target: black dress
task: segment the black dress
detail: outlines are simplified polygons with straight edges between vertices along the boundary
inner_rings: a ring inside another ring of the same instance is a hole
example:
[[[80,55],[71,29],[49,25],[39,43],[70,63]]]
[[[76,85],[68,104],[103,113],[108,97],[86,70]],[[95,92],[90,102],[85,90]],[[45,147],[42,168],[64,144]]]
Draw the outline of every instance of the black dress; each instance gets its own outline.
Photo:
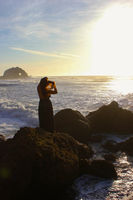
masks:
[[[50,132],[54,132],[54,122],[53,113],[53,109],[51,101],[49,98],[44,98],[46,99],[40,99],[39,103],[39,107],[38,111],[39,115],[39,122],[40,128],[44,128],[43,129]]]

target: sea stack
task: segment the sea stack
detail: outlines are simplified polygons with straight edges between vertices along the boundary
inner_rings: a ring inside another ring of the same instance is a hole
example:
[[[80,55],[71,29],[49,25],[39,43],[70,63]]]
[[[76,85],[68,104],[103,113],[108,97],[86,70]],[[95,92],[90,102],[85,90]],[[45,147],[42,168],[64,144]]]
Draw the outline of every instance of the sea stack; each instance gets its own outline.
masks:
[[[2,77],[0,77],[2,79],[19,79],[28,78],[29,77],[27,73],[22,69],[18,67],[12,67],[14,68],[10,68],[5,71]]]

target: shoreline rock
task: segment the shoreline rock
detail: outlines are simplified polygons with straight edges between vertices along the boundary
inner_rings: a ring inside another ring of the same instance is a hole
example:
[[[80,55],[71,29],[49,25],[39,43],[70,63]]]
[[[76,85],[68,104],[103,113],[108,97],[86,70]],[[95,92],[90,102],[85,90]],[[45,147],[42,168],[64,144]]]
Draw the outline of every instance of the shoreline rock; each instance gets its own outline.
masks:
[[[90,174],[95,175],[93,176],[97,176],[103,178],[107,178],[116,180],[117,178],[117,174],[113,164],[109,161],[105,160],[93,160],[90,166]]]
[[[76,178],[84,174],[92,175],[102,177],[102,178],[117,179],[117,174],[113,163],[116,158],[115,154],[118,151],[123,151],[132,156],[133,136],[124,142],[119,143],[109,140],[103,143],[104,139],[103,133],[107,134],[112,132],[121,134],[126,133],[133,133],[133,112],[120,108],[117,102],[112,102],[111,104],[103,106],[97,110],[91,113],[85,118],[80,112],[69,109],[65,109],[60,111],[54,116],[56,131],[55,133],[50,133],[38,128],[32,128],[28,127],[22,128],[16,133],[14,137],[6,140],[3,136],[0,136],[0,189],[1,197],[6,200],[15,200],[20,199],[24,200],[33,198],[40,200],[43,194],[49,200],[56,198],[60,200],[69,200],[70,196],[67,196],[66,188],[68,188]],[[100,143],[101,146],[108,150],[104,156],[106,160],[94,160],[93,157],[94,152],[91,147],[91,143]],[[110,151],[115,153],[110,155]]]
[[[130,156],[133,156],[133,137],[130,137],[130,138],[123,142],[118,143],[116,146],[117,150],[120,151],[124,152]]]
[[[72,184],[75,179],[85,173],[106,178],[118,178],[113,164],[108,162],[104,160],[91,160],[94,153],[92,149],[85,144],[79,142],[72,137],[67,134],[63,133],[50,133],[43,130],[39,128],[34,128],[26,127],[20,129],[15,135],[14,137],[0,143],[0,190],[1,198],[8,200],[14,200],[21,199],[25,200],[31,198],[40,200],[42,197],[42,195],[49,200],[50,200],[56,197],[60,200],[64,199],[69,200],[71,195],[68,191],[69,196],[68,198],[66,189]],[[106,167],[106,173],[103,173],[105,169]]]
[[[118,133],[122,134],[129,133],[133,133],[133,114],[131,111],[124,109],[119,106],[117,102],[114,101],[109,104],[110,105],[105,105],[101,107],[97,110],[88,114],[86,117],[90,122],[91,130],[92,133]]]
[[[4,142],[4,145],[0,146],[0,152],[2,152],[0,159],[0,189],[1,197],[8,200],[11,199],[17,199],[21,194],[25,200],[25,195],[29,194],[32,196],[37,195],[40,190],[44,192],[48,199],[51,199],[50,195],[53,195],[54,191],[59,192],[67,187],[76,178],[80,175],[80,168],[79,161],[82,159],[89,159],[93,156],[93,152],[90,147],[80,143],[70,136],[66,134],[60,133],[54,133],[54,134],[46,132],[41,129],[37,128],[26,128],[22,128],[15,134],[14,138],[10,139]],[[37,190],[33,190],[34,187]]]
[[[89,121],[78,111],[77,111],[70,109],[65,109],[60,111],[54,116],[55,126],[55,130],[59,132],[63,132],[68,134],[70,135],[80,142],[85,143],[87,144],[90,136],[90,130]]]

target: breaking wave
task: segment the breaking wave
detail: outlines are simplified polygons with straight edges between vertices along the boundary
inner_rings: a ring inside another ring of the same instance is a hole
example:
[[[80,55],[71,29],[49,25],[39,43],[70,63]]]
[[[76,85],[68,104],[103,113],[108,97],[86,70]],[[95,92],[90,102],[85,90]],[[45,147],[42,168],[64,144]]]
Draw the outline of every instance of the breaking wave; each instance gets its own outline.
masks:
[[[20,127],[29,126],[34,127],[38,126],[37,111],[34,107],[34,110],[33,107],[35,106],[31,105],[26,106],[21,103],[19,103],[7,101],[6,102],[4,101],[5,102],[0,102],[0,133],[5,135],[6,136],[10,134],[13,135],[15,130],[19,129]]]

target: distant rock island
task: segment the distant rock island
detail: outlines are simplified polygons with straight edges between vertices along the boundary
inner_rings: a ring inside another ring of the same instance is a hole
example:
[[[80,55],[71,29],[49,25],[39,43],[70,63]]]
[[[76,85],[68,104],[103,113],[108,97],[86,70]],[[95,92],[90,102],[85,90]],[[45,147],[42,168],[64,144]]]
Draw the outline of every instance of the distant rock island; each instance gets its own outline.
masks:
[[[3,75],[3,76],[0,77],[0,79],[22,79],[20,78],[24,79],[22,78],[28,78],[29,77],[27,73],[22,69],[18,67],[12,67],[14,68],[10,68],[5,71]]]

